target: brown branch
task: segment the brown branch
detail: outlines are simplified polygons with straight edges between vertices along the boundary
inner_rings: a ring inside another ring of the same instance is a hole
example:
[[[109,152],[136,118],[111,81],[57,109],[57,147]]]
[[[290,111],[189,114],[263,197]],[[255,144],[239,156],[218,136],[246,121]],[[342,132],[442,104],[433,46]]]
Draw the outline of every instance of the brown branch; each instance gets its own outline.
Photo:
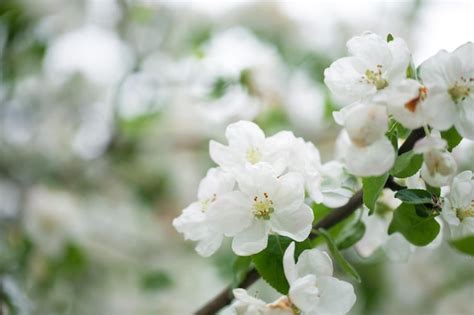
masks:
[[[335,209],[315,225],[315,229],[323,228],[328,229],[347,218],[357,210],[363,204],[363,193],[361,189],[353,195],[345,205]],[[222,308],[231,303],[232,299],[232,286],[228,286],[200,309],[193,314],[198,315],[210,315],[215,314]],[[420,128],[413,131],[398,150],[398,154],[400,155],[409,151],[412,149],[417,140],[421,139],[425,134],[423,128]],[[240,288],[247,288],[259,279],[261,277],[253,267],[247,274],[245,278],[238,286]],[[394,190],[398,190],[404,187],[397,184],[393,181],[393,177],[390,176],[385,185],[385,186]],[[310,235],[310,238],[315,238],[315,235]]]

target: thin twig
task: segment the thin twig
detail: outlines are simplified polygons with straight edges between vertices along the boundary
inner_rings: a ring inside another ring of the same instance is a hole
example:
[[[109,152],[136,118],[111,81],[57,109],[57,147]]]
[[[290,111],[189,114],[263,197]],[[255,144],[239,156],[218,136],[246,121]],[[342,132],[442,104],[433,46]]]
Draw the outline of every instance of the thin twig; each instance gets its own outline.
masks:
[[[347,218],[361,206],[363,202],[363,194],[361,189],[354,194],[344,206],[337,208],[332,211],[315,225],[315,229],[323,228],[328,229]],[[196,312],[195,315],[211,315],[215,314],[225,306],[231,303],[232,299],[232,286],[228,286],[216,296]],[[398,154],[400,155],[409,151],[413,148],[414,144],[425,135],[423,128],[420,128],[413,131],[398,150]],[[255,269],[251,269],[247,274],[245,278],[238,286],[240,288],[247,288],[259,279],[261,277]],[[393,177],[391,175],[384,186],[396,190],[398,190],[403,187],[397,184],[393,181]],[[314,234],[309,237],[312,238],[316,238]]]

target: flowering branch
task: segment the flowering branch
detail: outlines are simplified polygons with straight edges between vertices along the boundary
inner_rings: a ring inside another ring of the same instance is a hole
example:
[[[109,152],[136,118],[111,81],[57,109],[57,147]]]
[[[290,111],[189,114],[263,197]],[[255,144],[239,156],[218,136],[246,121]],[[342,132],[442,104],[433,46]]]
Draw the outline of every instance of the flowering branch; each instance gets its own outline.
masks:
[[[318,222],[314,227],[316,229],[328,229],[347,218],[357,210],[363,204],[363,193],[361,189],[353,195],[345,205],[335,209],[328,215]],[[232,299],[232,286],[228,286],[196,312],[195,315],[209,315],[214,314],[227,305],[231,303]],[[398,156],[411,150],[416,142],[425,136],[424,128],[420,128],[412,131],[410,135],[400,147],[398,151]],[[257,271],[253,267],[247,274],[245,278],[238,286],[240,288],[246,288],[256,282],[260,277]],[[401,187],[393,181],[393,177],[390,176],[384,186],[398,191]],[[317,235],[311,233],[310,238],[314,239]]]

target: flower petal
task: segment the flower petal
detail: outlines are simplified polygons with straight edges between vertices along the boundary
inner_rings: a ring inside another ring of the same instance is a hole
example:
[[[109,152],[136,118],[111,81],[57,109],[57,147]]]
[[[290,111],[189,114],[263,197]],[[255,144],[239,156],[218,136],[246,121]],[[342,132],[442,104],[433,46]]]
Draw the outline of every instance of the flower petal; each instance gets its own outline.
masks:
[[[293,242],[292,241],[285,251],[284,255],[283,260],[284,273],[290,285],[297,279],[297,271],[294,257],[295,247],[295,243]]]
[[[213,233],[207,237],[199,241],[199,242],[195,248],[199,255],[200,255],[204,257],[208,257],[215,253],[220,247],[222,243],[223,239],[223,234]]]
[[[332,276],[333,272],[333,265],[331,259],[327,253],[315,248],[316,249],[307,250],[303,251],[300,255],[297,262],[296,267],[298,275],[300,278],[305,276],[311,274],[318,276]]]
[[[316,314],[323,314],[340,315],[348,313],[356,301],[356,296],[353,287],[350,283],[331,277],[320,277],[316,279],[316,284],[320,292],[320,297],[319,302],[314,310]]]
[[[395,159],[395,151],[391,143],[387,138],[383,137],[383,138],[366,147],[361,148],[351,144],[346,150],[344,159],[349,173],[358,176],[376,176],[381,175],[387,171],[393,166]]]
[[[315,286],[317,279],[315,275],[308,275],[302,278],[298,278],[290,284],[289,296],[292,302],[301,310],[305,313],[311,312],[317,307],[320,297],[319,299],[320,290]]]
[[[217,229],[225,235],[228,236],[233,236],[245,229],[251,224],[253,217],[251,210],[252,206],[252,202],[251,199],[240,191],[233,191],[219,196],[216,201],[211,204],[207,212],[208,219],[209,223],[213,228]]]
[[[455,126],[460,135],[467,139],[474,140],[474,96],[471,91],[471,93],[465,100],[458,104],[458,109],[457,118],[455,122]]]
[[[275,209],[275,213],[272,214],[270,218],[270,223],[272,231],[280,235],[286,236],[300,242],[305,240],[311,232],[314,215],[312,209],[307,205],[303,203],[299,208],[295,209]]]
[[[224,193],[232,191],[235,185],[235,181],[232,175],[226,172],[219,168],[212,168],[208,170],[206,176],[201,181],[199,185],[198,194],[198,200],[204,200],[215,197],[214,195],[218,195]]]
[[[282,176],[278,179],[278,186],[274,193],[270,195],[275,207],[279,211],[290,211],[298,209],[304,201],[304,181],[303,177],[299,174],[294,172],[290,172]]]
[[[247,256],[255,254],[261,251],[267,247],[268,239],[269,228],[264,220],[254,220],[250,226],[246,229],[235,235],[233,239],[232,246],[234,253],[240,256]]]
[[[240,121],[229,125],[226,130],[226,136],[229,142],[229,146],[233,149],[242,152],[246,152],[249,147],[257,148],[261,146],[265,140],[265,136],[263,132],[259,126],[252,122],[248,121]]]

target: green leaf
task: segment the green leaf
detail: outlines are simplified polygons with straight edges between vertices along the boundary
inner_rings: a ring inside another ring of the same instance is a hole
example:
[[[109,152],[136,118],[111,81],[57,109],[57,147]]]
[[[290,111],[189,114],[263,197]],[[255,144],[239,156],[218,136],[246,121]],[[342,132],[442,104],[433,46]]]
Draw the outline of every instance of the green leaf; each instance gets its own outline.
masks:
[[[394,39],[393,35],[390,33],[389,32],[386,39],[387,43],[393,41]]]
[[[431,193],[425,190],[419,189],[405,189],[398,191],[395,195],[395,197],[407,204],[417,205],[418,204],[433,204],[433,198]]]
[[[360,276],[355,269],[344,257],[340,252],[337,247],[335,241],[334,241],[329,233],[323,229],[320,229],[319,232],[324,238],[326,241],[329,249],[334,259],[344,272],[350,276],[356,281],[360,283],[361,282],[361,278]]]
[[[366,228],[364,223],[362,221],[358,221],[350,225],[343,229],[339,236],[336,239],[336,243],[339,250],[342,250],[350,247],[356,243],[364,236]]]
[[[261,252],[252,256],[252,260],[258,272],[263,279],[277,291],[285,295],[288,293],[289,285],[284,274],[283,265],[283,256],[286,249],[292,241],[290,238],[274,235],[269,236],[267,248]],[[300,243],[296,242],[296,247],[295,252],[297,257],[303,250],[311,248],[311,244],[308,240]]]
[[[233,281],[232,285],[234,288],[238,286],[245,278],[246,275],[249,270],[249,267],[252,261],[252,257],[250,256],[237,256],[237,257],[233,265]]]
[[[159,270],[157,271],[149,272],[143,275],[141,281],[141,285],[144,290],[152,291],[161,290],[167,288],[169,288],[173,283],[171,278],[168,273],[164,271]]]
[[[375,177],[367,177],[363,178],[363,199],[364,203],[370,211],[369,213],[372,214],[375,209],[375,204],[380,194],[381,193],[388,178],[389,174],[385,173],[383,175]]]
[[[339,235],[349,226],[356,223],[357,219],[355,214],[352,214],[351,216],[331,227],[327,232],[335,239],[339,238]],[[317,223],[326,216],[334,210],[322,204],[313,203],[312,207],[314,214],[314,222]],[[316,238],[311,241],[313,246],[314,247],[325,240],[320,238]]]
[[[423,161],[423,157],[421,154],[417,154],[412,151],[408,151],[398,156],[394,165],[390,172],[391,175],[398,178],[404,178],[409,177],[413,175],[421,168]]]
[[[448,150],[450,151],[454,148],[461,142],[462,138],[462,137],[457,131],[454,126],[453,127],[445,131],[442,131],[441,133],[441,137],[447,141],[448,146]]]
[[[450,244],[459,251],[469,255],[474,256],[474,235],[473,235],[462,238],[450,241]]]
[[[388,233],[391,234],[395,232],[399,232],[411,243],[417,246],[425,246],[435,239],[439,232],[440,226],[433,216],[427,217],[420,217],[416,212],[415,206],[410,204],[402,203],[395,211],[392,221],[389,227]]]

